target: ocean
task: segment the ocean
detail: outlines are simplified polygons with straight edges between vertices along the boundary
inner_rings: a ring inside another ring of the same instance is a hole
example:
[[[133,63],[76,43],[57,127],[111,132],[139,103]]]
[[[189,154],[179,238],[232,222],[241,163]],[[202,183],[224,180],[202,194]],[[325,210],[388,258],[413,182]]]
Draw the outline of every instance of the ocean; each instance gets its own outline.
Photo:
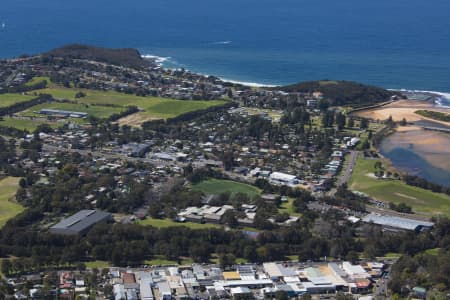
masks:
[[[107,47],[131,47],[139,49],[142,54],[157,56],[165,67],[185,68],[195,72],[215,75],[225,79],[243,82],[274,85],[294,83],[307,80],[326,79],[353,80],[392,89],[428,90],[450,93],[450,17],[450,0],[386,0],[372,1],[350,0],[343,1],[327,0],[190,0],[120,0],[72,1],[50,0],[2,0],[0,7],[0,58],[39,53],[69,43],[83,43]]]

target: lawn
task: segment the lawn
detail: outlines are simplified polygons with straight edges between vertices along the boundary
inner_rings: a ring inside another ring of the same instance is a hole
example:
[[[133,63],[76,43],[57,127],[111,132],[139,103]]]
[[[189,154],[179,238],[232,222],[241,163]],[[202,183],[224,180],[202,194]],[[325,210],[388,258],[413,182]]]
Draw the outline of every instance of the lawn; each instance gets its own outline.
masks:
[[[350,189],[362,192],[380,201],[398,203],[404,202],[412,207],[414,211],[430,214],[444,214],[450,217],[450,197],[444,194],[436,193],[416,187],[410,186],[399,180],[389,179],[378,179],[371,175],[374,171],[374,165],[377,160],[373,159],[366,159],[359,157],[351,178],[349,182]]]
[[[220,261],[219,257],[217,253],[212,253],[209,262],[215,264],[219,264],[220,262]],[[238,256],[235,261],[236,264],[244,264],[248,263],[248,260],[244,258],[239,258]]]
[[[92,104],[112,104],[125,107],[133,105],[145,110],[136,114],[142,118],[148,120],[155,119],[165,119],[174,117],[187,112],[209,108],[209,107],[222,105],[227,102],[223,100],[200,101],[188,100],[179,100],[157,97],[144,97],[112,91],[104,91],[67,88],[59,86],[55,84],[51,84],[49,88],[39,90],[40,93],[45,93],[50,94],[57,99],[67,99],[77,101],[81,103]],[[75,98],[75,95],[80,91],[86,94],[86,97]]]
[[[220,194],[226,192],[230,192],[232,195],[239,192],[246,194],[251,198],[261,194],[261,190],[256,187],[250,185],[229,180],[209,179],[193,185],[192,190],[200,191],[206,194]]]
[[[94,269],[94,268],[101,269],[107,268],[111,267],[111,264],[109,262],[105,261],[101,261],[97,260],[98,261],[92,261],[83,263],[85,264],[87,268]]]
[[[6,177],[0,181],[0,228],[2,228],[7,221],[20,213],[24,210],[24,207],[15,202],[14,201],[15,194],[18,188],[20,178],[14,177]]]
[[[27,101],[32,99],[37,97],[36,96],[19,94],[14,94],[6,93],[4,94],[0,94],[0,108],[8,107],[14,104]]]
[[[212,224],[208,223],[204,224],[189,222],[183,222],[183,223],[172,221],[174,220],[166,219],[157,219],[149,217],[145,218],[147,219],[137,221],[138,224],[145,226],[152,226],[158,228],[165,228],[179,226],[185,226],[191,229],[198,229],[217,228],[219,229],[223,227],[222,226],[217,224]]]
[[[295,210],[293,206],[294,198],[288,198],[288,201],[281,204],[279,210],[280,213],[287,213],[292,216],[302,216],[302,214],[300,213],[295,212]]]
[[[51,81],[49,77],[45,77],[41,76],[43,77],[35,77],[31,79],[31,80],[26,83],[25,82],[25,86],[32,86],[39,83],[43,82],[44,80],[48,82],[47,83],[48,85]]]
[[[440,251],[441,253],[441,248],[433,248],[431,249],[425,250],[425,253],[431,255],[435,256],[439,255]]]
[[[53,127],[57,127],[59,123],[40,120],[31,120],[19,119],[7,117],[3,117],[0,121],[0,126],[11,127],[13,127],[22,130],[26,130],[30,132],[33,132],[37,127],[39,125],[46,123]]]
[[[54,109],[71,111],[88,113],[89,115],[94,116],[100,118],[106,118],[115,113],[119,113],[126,109],[123,107],[112,107],[102,106],[88,105],[80,103],[77,104],[73,103],[68,103],[53,102],[47,103],[40,104],[33,106],[28,109],[17,114],[29,117],[42,117],[44,116],[37,113],[42,109]]]
[[[165,259],[164,256],[160,255],[156,255],[154,259],[148,260],[145,261],[145,264],[151,266],[157,266],[174,265],[178,265],[178,263],[177,261]]]

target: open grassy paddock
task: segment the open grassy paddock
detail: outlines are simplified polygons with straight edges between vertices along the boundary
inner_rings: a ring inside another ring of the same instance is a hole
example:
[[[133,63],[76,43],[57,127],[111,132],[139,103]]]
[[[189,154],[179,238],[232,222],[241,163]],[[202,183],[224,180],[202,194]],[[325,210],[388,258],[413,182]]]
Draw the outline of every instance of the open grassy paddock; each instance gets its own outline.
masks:
[[[149,217],[145,218],[147,219],[137,221],[138,224],[145,226],[152,226],[158,228],[165,228],[179,226],[185,226],[191,229],[197,229],[218,228],[222,228],[222,226],[217,224],[212,224],[208,223],[204,224],[189,222],[183,222],[183,223],[172,221],[174,220],[166,219],[157,219]]]
[[[111,107],[101,106],[89,105],[82,103],[70,103],[52,102],[50,103],[46,103],[40,104],[33,106],[28,109],[18,113],[18,115],[30,117],[46,117],[38,113],[42,109],[53,109],[64,110],[88,113],[90,115],[99,118],[106,118],[110,116],[115,113],[119,113],[125,109],[125,107]]]
[[[28,95],[16,94],[0,94],[0,107],[7,107],[19,102],[27,101],[34,98],[39,94],[51,94],[55,99],[62,100],[70,100],[78,103],[62,103],[58,102],[39,104],[19,113],[20,116],[39,117],[43,117],[36,113],[41,109],[56,109],[83,112],[99,118],[106,118],[112,115],[123,111],[130,106],[138,106],[142,111],[123,118],[117,122],[121,125],[139,126],[143,123],[150,120],[172,118],[188,112],[210,108],[210,107],[223,105],[227,102],[223,100],[200,101],[188,100],[180,100],[157,97],[142,97],[131,94],[120,93],[115,91],[103,91],[83,89],[68,88],[51,82],[48,77],[36,77],[25,84],[30,86],[46,80],[48,83],[46,88],[29,92]],[[18,129],[33,129],[36,122],[19,122],[9,121],[9,124],[17,125]],[[85,95],[84,97],[76,98],[76,94],[82,91]]]
[[[193,185],[192,189],[195,190],[200,191],[206,194],[220,194],[226,192],[230,192],[232,195],[239,192],[246,194],[251,198],[260,194],[261,194],[261,190],[256,187],[250,185],[229,180],[209,179]]]
[[[380,160],[374,159],[365,159],[359,156],[351,178],[349,182],[349,186],[351,190],[360,191],[380,201],[398,203],[402,202],[411,206],[414,211],[429,214],[444,214],[450,217],[450,197],[444,194],[436,193],[416,187],[410,186],[399,180],[389,179],[378,179],[373,176],[375,170],[374,163]]]
[[[302,216],[302,214],[297,212],[296,213],[293,205],[294,199],[295,198],[288,198],[288,201],[281,204],[279,210],[280,213],[287,213],[292,216]]]
[[[0,126],[11,127],[13,127],[22,130],[26,130],[30,132],[33,132],[37,127],[38,126],[45,123],[50,125],[50,126],[55,128],[64,123],[52,122],[44,120],[38,120],[20,119],[7,117],[3,117],[0,121]]]
[[[0,108],[8,107],[13,105],[17,103],[24,102],[37,97],[32,95],[18,94],[14,94],[6,93],[4,94],[0,94]]]
[[[26,83],[25,82],[25,86],[32,86],[36,84],[38,84],[46,80],[48,85],[51,81],[49,77],[39,76],[36,77],[32,78],[31,80]]]
[[[112,91],[103,91],[71,88],[67,88],[51,83],[48,88],[36,91],[40,93],[50,94],[57,99],[67,99],[76,101],[80,103],[91,104],[112,104],[123,107],[132,106],[136,106],[143,110],[143,111],[136,114],[147,120],[156,119],[165,119],[174,117],[187,112],[209,108],[209,107],[222,105],[227,102],[220,100],[203,101],[185,100],[180,100],[157,97],[144,97]],[[83,92],[87,96],[79,98],[74,97],[79,92]]]
[[[111,267],[111,264],[109,262],[105,261],[101,261],[97,260],[98,261],[92,261],[83,263],[85,264],[87,268],[94,269],[94,268],[98,269],[109,268]]]
[[[2,228],[7,221],[23,211],[24,207],[14,201],[15,195],[17,190],[19,186],[19,182],[20,178],[14,177],[7,177],[0,180],[0,228]]]

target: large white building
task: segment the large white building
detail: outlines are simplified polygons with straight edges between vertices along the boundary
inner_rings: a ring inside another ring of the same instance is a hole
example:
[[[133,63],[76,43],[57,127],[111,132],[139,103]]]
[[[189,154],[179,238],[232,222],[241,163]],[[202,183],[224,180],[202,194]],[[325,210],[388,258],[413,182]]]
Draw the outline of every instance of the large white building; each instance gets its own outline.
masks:
[[[298,180],[296,176],[284,173],[278,172],[274,172],[270,174],[269,179],[272,183],[280,185],[285,185],[292,186],[298,184]]]

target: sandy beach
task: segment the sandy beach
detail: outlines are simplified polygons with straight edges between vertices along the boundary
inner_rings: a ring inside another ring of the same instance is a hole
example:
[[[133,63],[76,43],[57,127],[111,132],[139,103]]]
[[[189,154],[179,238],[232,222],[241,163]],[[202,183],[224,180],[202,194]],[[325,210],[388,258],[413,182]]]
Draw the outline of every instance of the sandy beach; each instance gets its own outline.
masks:
[[[394,121],[400,121],[404,118],[409,122],[413,122],[422,120],[426,120],[450,126],[450,122],[445,122],[432,119],[424,117],[415,113],[415,111],[420,110],[426,110],[442,112],[446,113],[450,113],[450,109],[439,108],[432,104],[428,102],[419,101],[415,100],[400,100],[375,109],[370,109],[354,113],[358,116],[380,121],[388,119],[390,115]]]

